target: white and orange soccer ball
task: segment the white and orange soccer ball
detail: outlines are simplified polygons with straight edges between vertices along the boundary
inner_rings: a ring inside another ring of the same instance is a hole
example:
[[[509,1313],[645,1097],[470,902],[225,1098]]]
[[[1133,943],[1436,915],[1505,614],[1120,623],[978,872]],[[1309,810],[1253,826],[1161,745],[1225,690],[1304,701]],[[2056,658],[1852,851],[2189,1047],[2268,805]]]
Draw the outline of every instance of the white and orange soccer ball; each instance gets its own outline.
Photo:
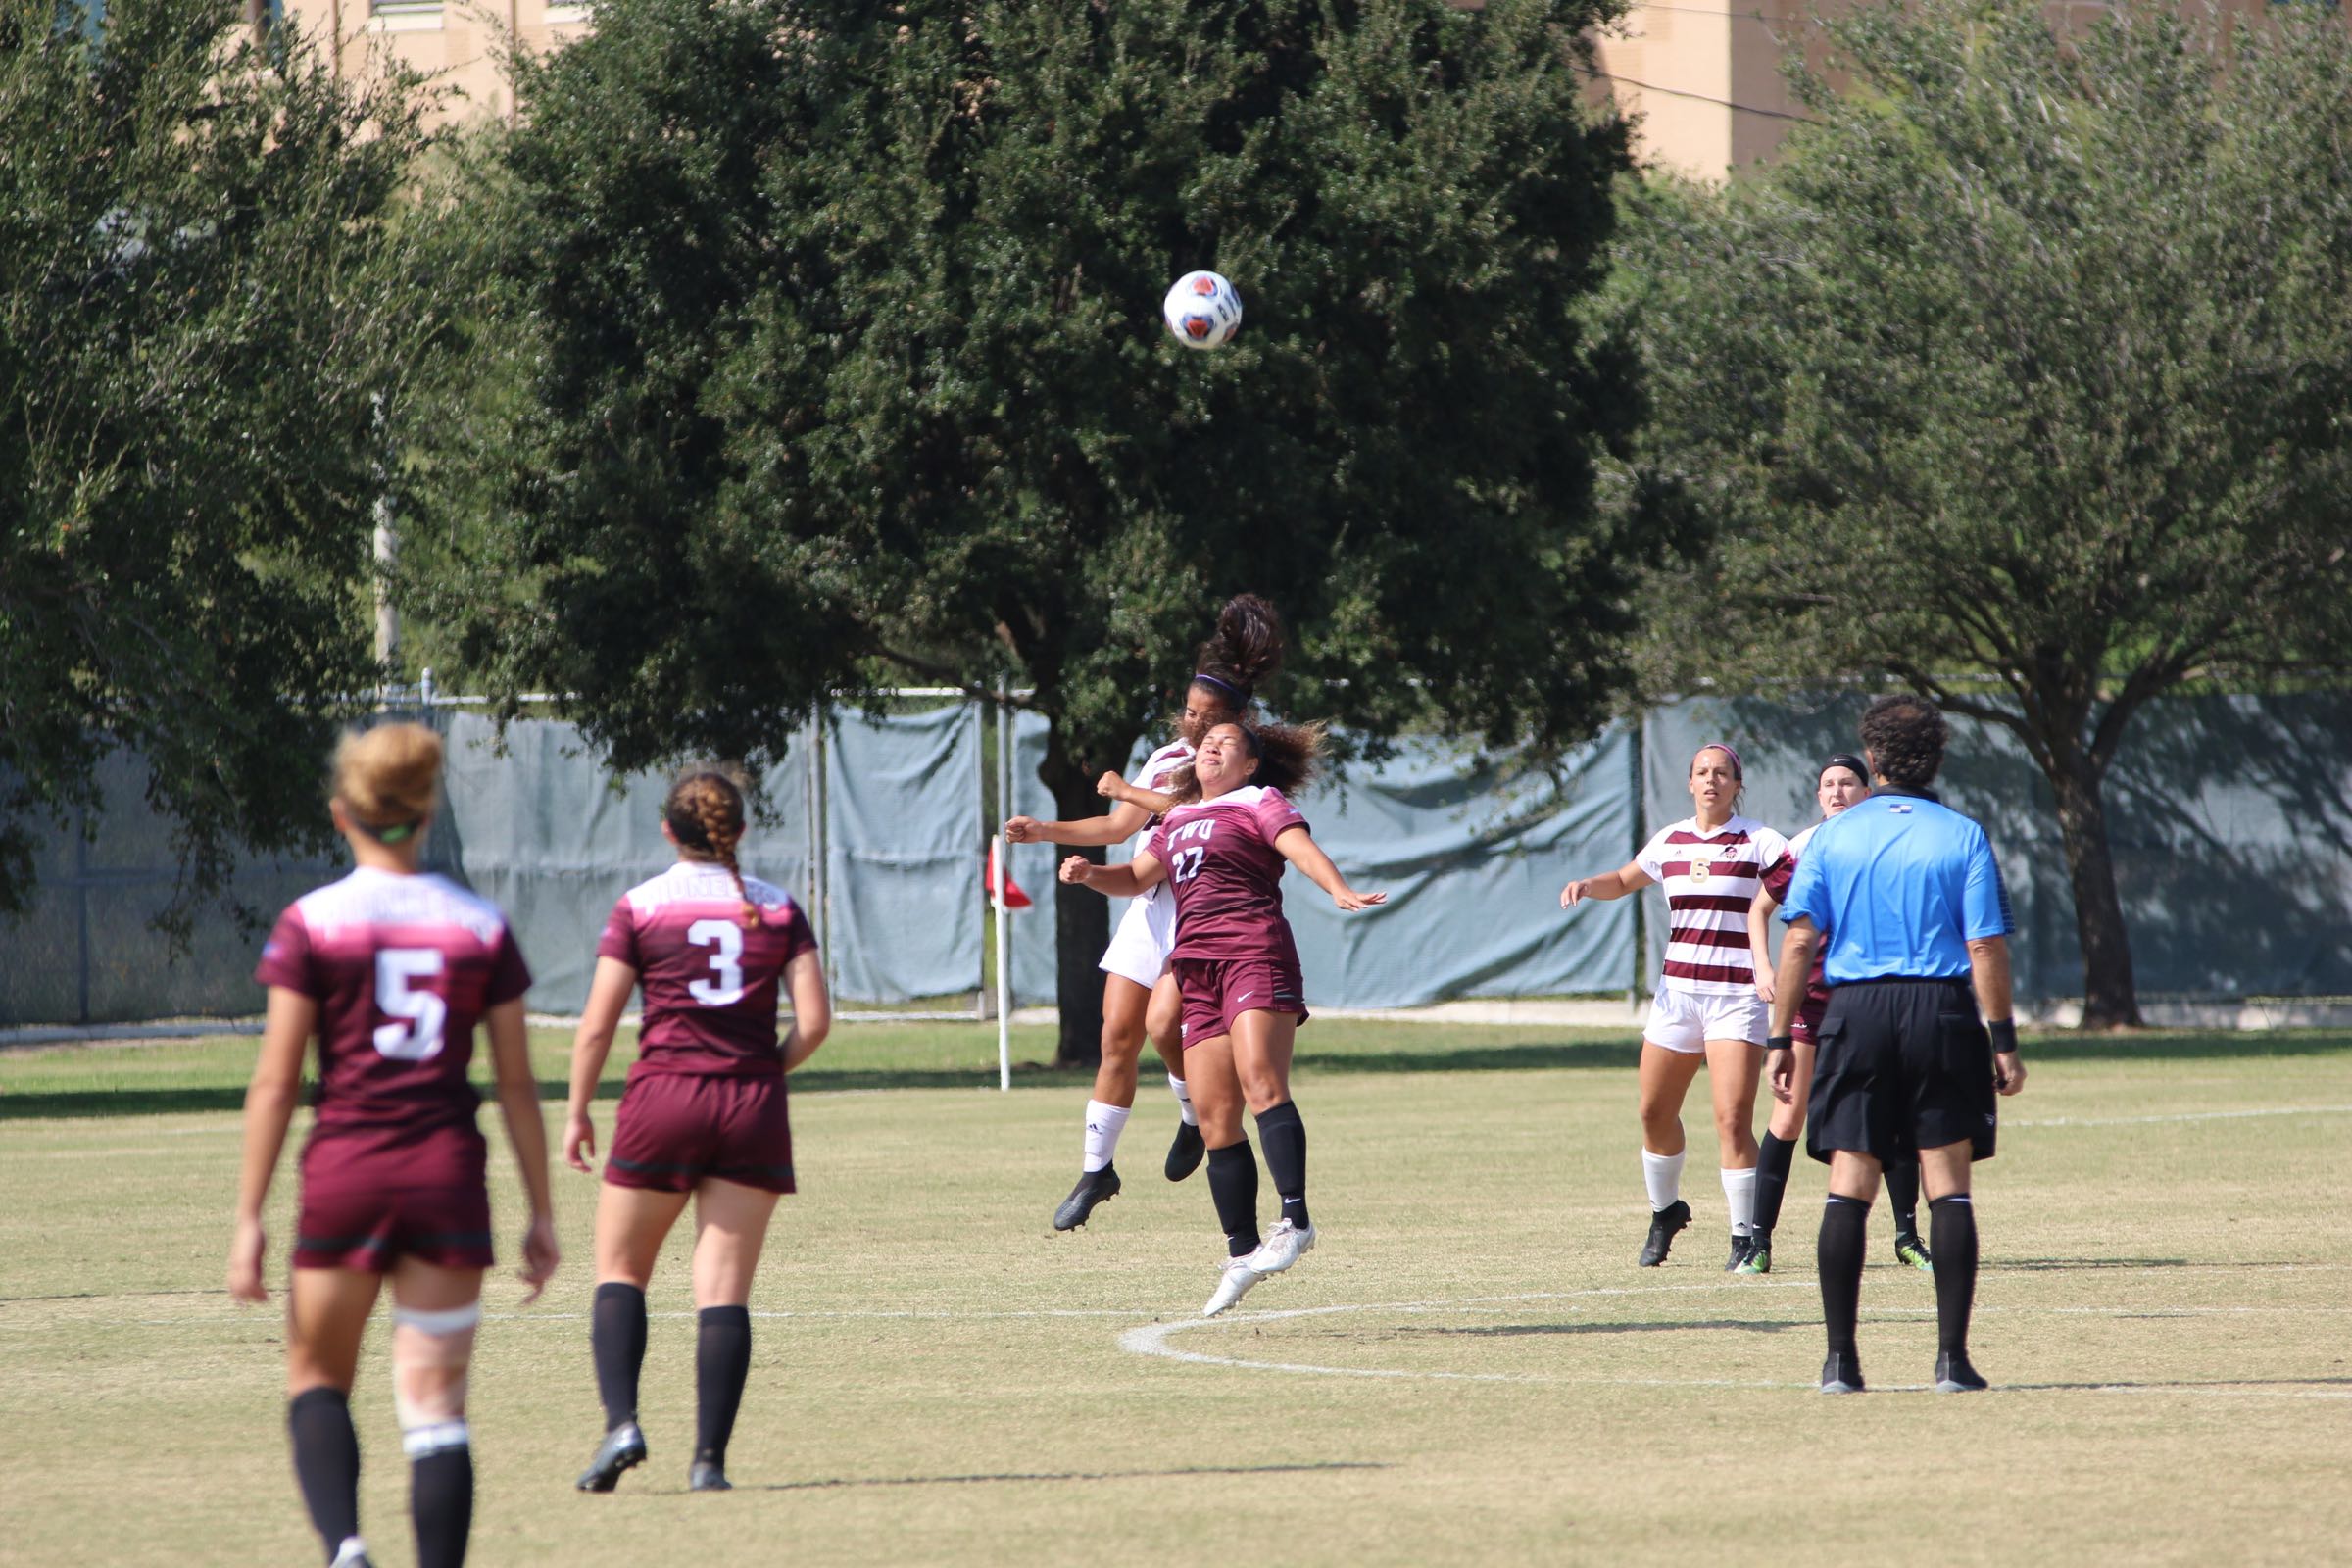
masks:
[[[1163,299],[1163,318],[1172,335],[1186,347],[1197,350],[1213,350],[1229,342],[1239,329],[1244,312],[1239,294],[1229,280],[1215,271],[1194,270],[1179,278]]]

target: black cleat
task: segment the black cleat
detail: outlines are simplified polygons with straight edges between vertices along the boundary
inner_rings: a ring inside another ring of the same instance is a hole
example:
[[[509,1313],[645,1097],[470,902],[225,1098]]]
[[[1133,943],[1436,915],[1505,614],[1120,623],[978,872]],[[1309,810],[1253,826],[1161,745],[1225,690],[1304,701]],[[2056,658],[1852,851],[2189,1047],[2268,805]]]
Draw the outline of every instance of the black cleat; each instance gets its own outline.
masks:
[[[1736,1235],[1732,1238],[1729,1258],[1724,1268],[1724,1272],[1737,1273],[1745,1272],[1748,1261],[1755,1254],[1757,1240],[1753,1234]]]
[[[627,1421],[608,1432],[594,1454],[589,1468],[581,1474],[575,1484],[577,1490],[596,1493],[609,1493],[614,1490],[622,1474],[645,1460],[649,1451],[641,1430],[635,1421]]]
[[[1202,1162],[1205,1151],[1204,1140],[1197,1125],[1181,1121],[1166,1156],[1164,1172],[1168,1181],[1182,1182],[1195,1172]]]
[[[733,1490],[719,1463],[705,1461],[697,1461],[690,1467],[689,1488],[690,1492],[721,1492]]]
[[[1653,1211],[1648,1233],[1638,1259],[1638,1266],[1654,1267],[1665,1261],[1670,1252],[1674,1236],[1690,1223],[1691,1212],[1688,1203],[1679,1199],[1665,1209]]]
[[[1935,1374],[1935,1388],[1939,1394],[1985,1391],[1989,1385],[1975,1369],[1964,1352],[1956,1355],[1945,1352],[1938,1354]]]
[[[1849,1351],[1832,1351],[1826,1359],[1822,1370],[1820,1388],[1823,1394],[1859,1394],[1865,1392],[1865,1386],[1856,1355]]]
[[[1113,1166],[1107,1164],[1099,1170],[1084,1173],[1054,1213],[1052,1225],[1058,1231],[1067,1231],[1084,1225],[1095,1207],[1119,1193],[1122,1183]]]

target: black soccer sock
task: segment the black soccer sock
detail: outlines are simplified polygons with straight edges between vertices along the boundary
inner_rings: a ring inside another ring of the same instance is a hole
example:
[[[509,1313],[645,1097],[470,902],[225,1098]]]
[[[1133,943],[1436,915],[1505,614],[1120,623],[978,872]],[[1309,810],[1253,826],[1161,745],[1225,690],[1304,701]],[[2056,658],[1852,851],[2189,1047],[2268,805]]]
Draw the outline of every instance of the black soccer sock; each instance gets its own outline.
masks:
[[[696,1377],[698,1402],[696,1462],[722,1466],[743,1394],[751,1359],[752,1325],[746,1305],[705,1307],[699,1314]]]
[[[1310,1222],[1305,1199],[1306,1138],[1303,1123],[1294,1102],[1287,1101],[1254,1116],[1264,1149],[1265,1163],[1281,1200],[1281,1214],[1299,1231],[1309,1228]]]
[[[474,1496],[474,1474],[469,1446],[462,1444],[419,1456],[412,1461],[412,1512],[418,1568],[462,1568],[467,1550]]]
[[[1979,1237],[1971,1199],[1966,1195],[1953,1195],[1931,1201],[1931,1240],[1941,1351],[1965,1357],[1979,1262]]]
[[[1250,1144],[1246,1137],[1233,1145],[1209,1149],[1206,1155],[1208,1182],[1216,1214],[1227,1239],[1230,1256],[1245,1256],[1256,1250],[1261,1240],[1256,1218],[1258,1168]]]
[[[358,1494],[360,1454],[346,1391],[325,1387],[309,1389],[289,1401],[288,1420],[295,1473],[315,1527],[324,1542],[326,1559],[331,1560],[345,1540],[359,1534]]]
[[[1890,1162],[1884,1167],[1884,1184],[1898,1235],[1917,1233],[1917,1207],[1920,1186],[1918,1165],[1910,1160],[1898,1163]]]
[[[1870,1204],[1864,1200],[1832,1194],[1825,1202],[1818,1244],[1817,1263],[1829,1351],[1854,1353],[1860,1289]]]
[[[1755,1181],[1753,1229],[1768,1235],[1777,1227],[1792,1163],[1794,1144],[1767,1131],[1760,1140]]]
[[[608,1432],[636,1419],[639,1379],[647,1342],[647,1311],[644,1291],[624,1282],[600,1283],[593,1298],[591,1339],[592,1350],[600,1396],[605,1410]]]

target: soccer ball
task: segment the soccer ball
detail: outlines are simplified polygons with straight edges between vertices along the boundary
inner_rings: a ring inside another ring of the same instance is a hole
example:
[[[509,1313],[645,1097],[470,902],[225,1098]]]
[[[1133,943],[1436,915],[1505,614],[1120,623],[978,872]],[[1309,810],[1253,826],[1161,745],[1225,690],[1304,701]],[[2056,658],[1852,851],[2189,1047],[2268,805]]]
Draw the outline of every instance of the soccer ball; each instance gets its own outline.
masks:
[[[1197,350],[1213,350],[1232,340],[1242,322],[1243,303],[1231,282],[1215,271],[1196,270],[1183,275],[1169,290],[1163,301],[1163,318],[1172,335],[1186,347]]]

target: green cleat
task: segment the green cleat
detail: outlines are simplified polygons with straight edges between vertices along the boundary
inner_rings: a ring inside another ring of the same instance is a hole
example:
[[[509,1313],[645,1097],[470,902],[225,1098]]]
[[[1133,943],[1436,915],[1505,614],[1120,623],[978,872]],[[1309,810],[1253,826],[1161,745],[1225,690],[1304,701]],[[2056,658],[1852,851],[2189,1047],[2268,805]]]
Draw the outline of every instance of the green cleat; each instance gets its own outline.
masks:
[[[1762,1275],[1771,1273],[1771,1236],[1769,1232],[1759,1231],[1751,1234],[1746,1254],[1733,1271],[1738,1275]]]
[[[1933,1272],[1933,1258],[1926,1244],[1915,1231],[1899,1231],[1894,1238],[1894,1251],[1898,1262],[1923,1271]]]

